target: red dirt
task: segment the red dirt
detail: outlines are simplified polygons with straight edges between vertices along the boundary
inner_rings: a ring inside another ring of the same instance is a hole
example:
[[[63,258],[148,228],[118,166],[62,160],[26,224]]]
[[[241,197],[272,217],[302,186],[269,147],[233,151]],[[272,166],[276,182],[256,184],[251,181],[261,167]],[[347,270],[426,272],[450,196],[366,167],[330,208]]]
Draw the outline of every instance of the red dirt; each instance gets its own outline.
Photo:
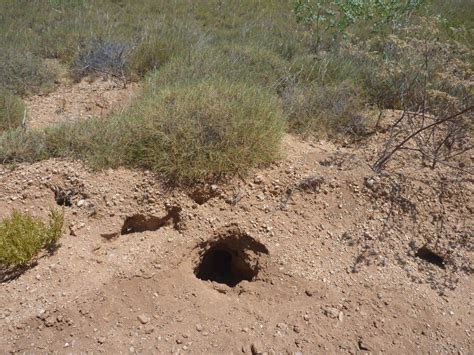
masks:
[[[30,97],[25,100],[28,114],[28,126],[31,128],[41,128],[59,122],[67,122],[94,117],[104,117],[112,112],[127,106],[130,102],[138,88],[138,84],[133,83],[129,84],[124,88],[122,84],[109,80],[99,79],[91,82],[84,80],[77,84],[73,84],[66,81],[62,82],[54,92],[46,94],[37,95]]]
[[[340,147],[329,142],[310,143],[288,135],[284,142],[285,158],[273,166],[255,171],[244,180],[236,179],[221,185],[198,187],[193,191],[170,189],[151,173],[123,169],[94,172],[76,162],[53,160],[17,166],[14,170],[0,166],[0,219],[15,209],[46,217],[48,210],[56,205],[52,188],[57,187],[74,192],[71,207],[64,207],[68,228],[55,255],[42,256],[36,265],[15,279],[0,284],[0,347],[4,352],[21,353],[42,352],[171,353],[364,353],[473,353],[473,247],[472,240],[473,184],[469,177],[441,167],[434,171],[419,164],[413,157],[398,157],[382,177],[374,176],[368,165],[383,138],[383,134],[373,137],[361,147]],[[237,247],[259,271],[254,280],[240,282],[234,288],[218,282],[201,280],[194,275],[208,239],[220,240],[227,235],[246,235],[248,239]],[[144,227],[156,230],[121,234],[124,221],[135,214],[149,217],[134,217]],[[435,265],[415,255],[423,246],[443,259],[443,265]],[[210,197],[196,202],[190,197],[206,195]],[[255,251],[260,242],[269,253]]]

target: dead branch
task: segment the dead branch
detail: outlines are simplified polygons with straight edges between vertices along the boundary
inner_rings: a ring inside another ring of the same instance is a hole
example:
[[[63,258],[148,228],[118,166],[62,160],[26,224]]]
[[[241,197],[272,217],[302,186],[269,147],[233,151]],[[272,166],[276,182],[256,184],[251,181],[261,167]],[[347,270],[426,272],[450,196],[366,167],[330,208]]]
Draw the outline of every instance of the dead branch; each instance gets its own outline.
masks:
[[[434,122],[425,126],[424,125],[410,134],[398,144],[394,148],[387,153],[387,148],[379,159],[373,164],[372,169],[377,173],[379,173],[388,160],[409,141],[413,138],[417,136],[422,132],[446,122],[451,121],[468,112],[473,110],[474,106],[471,105],[461,111],[449,116]],[[396,122],[394,126],[401,122],[406,112],[404,111],[401,118]]]

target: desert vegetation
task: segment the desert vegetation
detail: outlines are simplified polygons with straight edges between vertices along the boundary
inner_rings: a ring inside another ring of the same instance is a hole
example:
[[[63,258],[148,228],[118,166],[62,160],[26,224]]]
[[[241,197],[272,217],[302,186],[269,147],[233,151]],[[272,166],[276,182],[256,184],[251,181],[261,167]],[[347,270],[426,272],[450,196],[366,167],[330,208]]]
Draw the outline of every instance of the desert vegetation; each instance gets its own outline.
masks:
[[[474,353],[473,318],[465,295],[473,295],[473,186],[474,0],[0,0],[0,295],[0,348],[6,353],[64,352],[145,353],[408,353]]]
[[[472,35],[471,2],[459,0],[448,6],[443,1],[331,1],[303,0],[266,2],[232,1],[143,1],[139,4],[122,1],[53,0],[29,2],[1,1],[0,108],[0,162],[32,161],[53,157],[83,158],[97,168],[122,165],[151,168],[169,178],[186,181],[243,172],[256,165],[269,162],[278,157],[279,140],[284,130],[308,137],[348,138],[358,140],[378,130],[386,110],[420,113],[441,119],[463,111],[463,115],[456,116],[465,137],[457,130],[456,139],[461,140],[472,132]],[[125,85],[131,81],[141,81],[144,87],[130,109],[105,120],[95,119],[33,131],[21,127],[25,112],[20,99],[30,94],[51,91],[60,72],[59,66],[66,66],[68,75],[76,81],[84,77],[107,76]]]
[[[24,266],[37,256],[42,249],[53,251],[57,244],[62,232],[64,220],[63,213],[57,210],[51,210],[49,217],[49,222],[45,223],[40,219],[34,217],[27,213],[22,213],[14,210],[11,216],[3,218],[0,222],[0,268],[3,276],[5,271],[10,271],[11,269]]]

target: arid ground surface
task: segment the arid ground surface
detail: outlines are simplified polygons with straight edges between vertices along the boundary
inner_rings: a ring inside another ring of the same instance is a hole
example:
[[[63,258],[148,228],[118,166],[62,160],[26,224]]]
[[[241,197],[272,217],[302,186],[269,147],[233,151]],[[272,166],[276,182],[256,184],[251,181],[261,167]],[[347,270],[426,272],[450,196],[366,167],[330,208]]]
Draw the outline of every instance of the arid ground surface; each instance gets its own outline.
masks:
[[[66,231],[53,255],[43,254],[34,267],[0,284],[0,348],[4,353],[81,352],[127,353],[401,353],[473,353],[473,217],[473,188],[471,175],[442,167],[433,171],[408,155],[397,156],[383,175],[375,176],[370,168],[385,137],[382,131],[360,146],[320,142],[312,143],[288,134],[284,140],[285,156],[276,164],[225,183],[183,189],[172,188],[148,171],[119,169],[96,172],[75,161],[53,160],[15,166],[0,166],[0,217],[8,216],[14,209],[43,217],[59,203],[66,214]],[[131,92],[100,81],[85,89],[78,85],[41,97],[30,98],[31,126],[38,127],[63,119],[78,119],[86,112],[105,116],[117,103],[125,105]]]

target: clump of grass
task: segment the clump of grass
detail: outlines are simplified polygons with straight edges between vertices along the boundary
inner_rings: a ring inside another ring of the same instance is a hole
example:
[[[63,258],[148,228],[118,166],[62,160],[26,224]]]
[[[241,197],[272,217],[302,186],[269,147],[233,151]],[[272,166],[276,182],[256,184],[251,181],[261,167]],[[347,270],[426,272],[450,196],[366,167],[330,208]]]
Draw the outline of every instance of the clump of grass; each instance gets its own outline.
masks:
[[[165,66],[154,74],[150,80],[153,86],[162,86],[199,81],[212,78],[222,78],[234,82],[241,82],[263,87],[275,92],[280,91],[288,75],[289,63],[273,51],[252,45],[226,45],[198,48],[192,51],[186,56],[175,57]]]
[[[26,265],[34,258],[35,258],[42,249],[54,250],[61,235],[64,222],[64,217],[62,211],[52,210],[49,216],[49,221],[46,225],[42,220],[35,218],[28,214],[14,211],[11,216],[5,218],[0,221],[0,268],[6,268],[17,267]]]
[[[187,181],[232,173],[244,173],[250,168],[262,163],[269,163],[278,157],[280,142],[284,129],[284,118],[277,99],[272,95],[257,87],[220,80],[212,80],[189,85],[169,87],[159,91],[152,91],[136,104],[122,119],[124,132],[129,132],[130,141],[128,146],[120,145],[124,147],[123,155],[127,164],[148,167],[161,172],[171,178],[182,181]]]
[[[336,85],[324,86],[318,83],[309,84],[305,86],[293,87],[285,92],[283,96],[284,105],[288,118],[289,129],[294,132],[306,136],[315,136],[319,137],[339,133],[346,133],[354,129],[353,125],[360,115],[364,108],[364,100],[359,94],[357,89],[353,87],[349,81]]]
[[[131,77],[136,77],[140,78],[151,71],[158,69],[170,61],[173,57],[187,55],[192,49],[199,46],[209,40],[208,35],[195,26],[192,21],[184,21],[175,18],[172,20],[165,18],[162,19],[143,30],[139,39],[134,45],[127,58]]]
[[[37,131],[26,131],[20,128],[8,130],[0,134],[0,163],[8,163],[31,162],[46,159],[50,156],[47,151],[44,142],[44,133]]]
[[[25,113],[25,108],[22,100],[8,91],[0,89],[0,132],[11,129],[14,129],[20,127]]]
[[[0,84],[1,86],[18,95],[23,95],[34,94],[43,91],[48,91],[54,86],[55,74],[50,67],[47,66],[43,60],[28,52],[23,52],[7,46],[0,51]]]
[[[280,143],[285,127],[285,121],[278,98],[265,90],[255,86],[215,79],[161,88],[152,86],[125,112],[107,120],[92,119],[50,127],[43,132],[24,133],[17,131],[0,136],[0,160],[11,161],[37,160],[47,157],[68,157],[84,159],[92,166],[98,168],[125,166],[151,169],[174,181],[184,183],[202,179],[211,179],[228,174],[243,173],[257,165],[271,162],[279,156]]]

